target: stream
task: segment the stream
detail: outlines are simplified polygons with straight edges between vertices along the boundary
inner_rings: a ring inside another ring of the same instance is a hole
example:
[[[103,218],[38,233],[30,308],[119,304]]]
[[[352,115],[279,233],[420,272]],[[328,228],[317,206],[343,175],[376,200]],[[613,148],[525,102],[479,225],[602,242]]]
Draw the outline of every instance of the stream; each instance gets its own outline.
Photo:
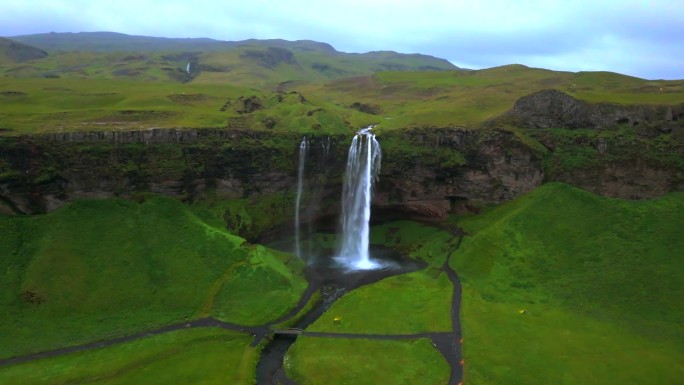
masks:
[[[425,263],[401,258],[395,250],[371,246],[371,253],[374,259],[379,261],[387,267],[376,270],[348,270],[342,266],[336,266],[332,257],[326,256],[310,260],[306,272],[306,276],[311,288],[320,290],[321,298],[313,307],[290,327],[304,330],[321,316],[338,299],[348,292],[362,286],[376,282],[387,277],[416,271],[426,267]],[[284,358],[289,348],[297,340],[297,335],[290,335],[276,334],[266,345],[262,351],[256,370],[257,378],[257,385],[293,385],[296,383],[288,378],[283,367]]]

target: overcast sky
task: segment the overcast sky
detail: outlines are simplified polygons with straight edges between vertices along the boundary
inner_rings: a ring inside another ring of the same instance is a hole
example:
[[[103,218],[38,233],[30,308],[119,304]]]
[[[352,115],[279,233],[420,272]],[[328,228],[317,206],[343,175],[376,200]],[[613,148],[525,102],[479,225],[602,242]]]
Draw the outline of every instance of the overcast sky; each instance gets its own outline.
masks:
[[[0,4],[0,36],[52,32],[110,31],[140,35],[174,37],[208,37],[223,40],[239,40],[254,38],[308,39],[330,43],[338,50],[348,52],[365,52],[373,50],[392,50],[405,53],[422,53],[444,58],[461,67],[477,69],[515,63],[536,67],[570,71],[601,70],[618,72],[650,79],[684,79],[684,0],[639,1],[635,0],[569,0],[565,1],[537,0],[465,0],[432,0],[412,1],[390,0],[305,1],[295,0],[190,0],[186,1],[102,0],[3,0]]]

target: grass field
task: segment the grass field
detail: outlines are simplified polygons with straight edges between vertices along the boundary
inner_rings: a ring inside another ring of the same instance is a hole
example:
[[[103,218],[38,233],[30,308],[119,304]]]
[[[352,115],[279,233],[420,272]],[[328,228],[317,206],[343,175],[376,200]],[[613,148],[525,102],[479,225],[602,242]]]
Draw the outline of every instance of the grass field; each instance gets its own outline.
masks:
[[[245,244],[244,240],[201,220],[186,206],[171,198],[151,197],[141,203],[120,199],[78,201],[47,215],[24,217],[1,217],[0,262],[0,357],[7,357],[124,335],[166,324],[212,315],[228,321],[253,325],[276,319],[295,305],[307,284],[300,274],[304,265],[290,255],[271,251],[260,246]]]
[[[446,384],[449,378],[449,366],[442,356],[431,344],[429,340],[425,339],[406,341],[389,341],[350,339],[338,339],[301,336],[287,354],[285,364],[288,375],[300,385],[326,384],[330,385],[345,384],[371,385],[384,384],[400,385],[419,384]]]
[[[551,183],[509,203],[487,209],[481,214],[456,219],[456,224],[467,232],[459,249],[455,250],[457,238],[445,231],[408,221],[392,222],[373,229],[373,243],[392,245],[435,266],[451,254],[451,263],[460,275],[463,285],[461,320],[464,338],[465,384],[678,384],[684,376],[684,305],[682,289],[684,282],[684,244],[677,235],[684,220],[684,194],[675,193],[659,199],[644,201],[628,201],[604,198],[563,184]],[[351,292],[334,304],[309,330],[366,333],[382,333],[441,330],[440,321],[446,326],[447,303],[437,306],[442,296],[428,293],[437,281],[424,271],[387,279]],[[318,349],[330,350],[329,346],[318,346],[314,338],[305,338],[295,344],[288,356],[292,377],[301,379],[324,378],[320,383],[339,383],[336,376],[325,377],[327,370],[335,372],[339,364],[318,359]],[[350,342],[347,347],[333,343],[345,358],[364,350]],[[410,304],[422,302],[421,309],[413,313]],[[369,366],[379,360],[368,354]],[[400,280],[412,277],[409,287]]]
[[[486,121],[510,109],[518,98],[542,89],[556,88],[582,100],[623,104],[676,104],[684,102],[684,81],[656,81],[640,79],[608,72],[588,72],[572,73],[525,67],[519,64],[474,71],[452,71],[423,73],[413,72],[383,72],[361,78],[336,80],[322,85],[309,85],[302,88],[302,92],[315,94],[344,105],[355,101],[375,105],[382,113],[376,116],[379,130],[391,130],[415,127],[443,127],[456,126],[476,128]]]
[[[359,288],[346,294],[338,300],[317,320],[306,331],[372,334],[411,334],[427,332],[447,332],[452,330],[450,313],[453,287],[445,274],[438,271],[421,271],[387,278],[376,283]],[[341,321],[336,323],[334,319],[339,317]]]
[[[462,316],[466,365],[466,384],[545,384],[549,383],[652,384],[677,384],[684,376],[684,329],[681,322],[684,316],[683,286],[684,282],[684,244],[678,235],[684,222],[684,195],[677,193],[658,199],[638,202],[606,199],[563,184],[547,184],[529,194],[486,213],[458,222],[469,234],[452,258],[452,265],[459,273],[464,283]]]
[[[21,385],[68,384],[170,384],[174,383],[195,384],[221,384],[252,385],[255,380],[255,371],[258,348],[249,346],[253,337],[221,329],[209,328],[201,328],[172,332],[118,345],[98,349],[93,351],[73,353],[6,367],[0,367],[0,383]]]
[[[297,76],[289,70],[272,75],[243,73],[250,68],[244,67],[229,73],[207,71],[189,83],[180,83],[162,78],[137,79],[124,76],[117,79],[95,77],[46,79],[33,77],[24,78],[0,77],[0,117],[5,135],[53,131],[141,129],[155,127],[219,128],[224,127],[240,129],[338,133],[349,132],[370,124],[379,124],[378,131],[423,127],[461,127],[478,128],[486,121],[510,109],[518,98],[543,89],[556,88],[582,100],[623,104],[684,104],[684,81],[651,81],[605,72],[560,72],[514,65],[474,71],[392,72],[378,72],[371,75],[328,81],[323,77],[316,83],[291,82],[282,92],[274,92],[273,86],[264,86],[271,78],[296,80]],[[242,100],[257,97],[260,108],[249,112],[245,111]],[[231,80],[234,72],[246,80],[238,82]]]

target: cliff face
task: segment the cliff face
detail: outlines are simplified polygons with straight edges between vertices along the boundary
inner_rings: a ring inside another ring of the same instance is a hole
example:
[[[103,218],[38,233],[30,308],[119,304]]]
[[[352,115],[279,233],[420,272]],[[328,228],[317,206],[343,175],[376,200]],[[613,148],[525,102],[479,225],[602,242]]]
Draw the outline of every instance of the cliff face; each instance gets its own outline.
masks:
[[[148,191],[191,199],[201,196],[209,188],[221,198],[236,198],[258,194],[267,194],[292,188],[290,170],[294,167],[290,148],[264,143],[264,138],[260,133],[217,130],[159,130],[83,133],[78,132],[3,139],[0,161],[0,199],[17,211],[27,213],[50,211],[73,199],[92,197],[125,196],[137,191]],[[294,142],[295,137],[281,139],[282,143]]]
[[[683,188],[681,145],[676,141],[661,139],[644,142],[634,138],[604,138],[584,135],[564,136],[545,131],[529,135],[494,129],[478,130],[430,128],[378,134],[383,151],[382,169],[374,198],[374,217],[378,219],[395,217],[430,219],[442,218],[450,213],[476,209],[474,202],[500,202],[512,199],[533,189],[545,181],[563,181],[604,195],[628,198],[647,198]],[[280,194],[286,203],[295,198],[299,134],[218,130],[155,130],[119,132],[80,132],[0,138],[0,209],[5,212],[32,213],[51,211],[74,199],[92,197],[128,196],[141,190],[176,196],[189,202],[211,195],[222,199],[239,198],[256,198]],[[337,214],[348,147],[350,136],[314,136],[310,138],[311,148],[307,160],[307,179],[314,208],[305,214],[306,219],[315,220],[316,216]],[[643,152],[645,144],[654,147]]]
[[[383,169],[375,200],[378,206],[425,218],[440,218],[455,210],[464,208],[472,201],[496,203],[512,199],[533,189],[542,183],[544,176],[540,154],[530,149],[509,133],[501,131],[470,131],[462,129],[428,129],[392,134],[381,138],[384,152]]]
[[[295,191],[299,136],[291,135],[218,130],[160,130],[118,132],[78,132],[3,139],[0,160],[0,200],[17,212],[30,213],[54,210],[66,202],[79,198],[127,195],[137,191],[148,191],[181,197],[190,200],[201,198],[208,190],[222,198],[239,198]],[[480,133],[457,129],[410,131],[380,137],[383,149],[383,164],[374,202],[378,207],[424,217],[442,217],[450,211],[453,203],[471,200],[498,202],[511,199],[539,185],[543,178],[541,158],[516,140],[511,134],[502,132]],[[337,137],[327,138],[330,142],[328,160],[323,160],[323,137],[313,137],[306,174],[315,181],[322,200],[326,197],[335,204],[340,194],[349,138]]]

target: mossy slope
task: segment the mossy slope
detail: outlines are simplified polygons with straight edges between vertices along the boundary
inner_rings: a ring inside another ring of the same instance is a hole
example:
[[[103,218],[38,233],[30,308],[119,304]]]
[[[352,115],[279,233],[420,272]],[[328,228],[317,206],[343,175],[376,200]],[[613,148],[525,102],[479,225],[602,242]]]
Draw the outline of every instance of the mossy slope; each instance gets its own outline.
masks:
[[[448,365],[441,354],[435,349],[427,339],[404,341],[391,341],[352,339],[313,338],[302,336],[289,352],[285,362],[285,367],[290,377],[302,385],[327,384],[353,384],[364,385],[387,384],[446,384],[450,375]]]
[[[258,355],[257,347],[250,347],[251,336],[214,328],[200,328],[173,332],[119,345],[99,349],[92,351],[74,353],[0,368],[0,383],[28,385],[77,383],[82,384],[168,384],[173,383],[250,385],[254,383],[256,362]]]
[[[682,288],[684,284],[684,244],[679,234],[684,218],[684,195],[678,193],[654,200],[638,202],[606,199],[563,184],[547,184],[527,195],[484,214],[461,221],[460,225],[469,233],[451,262],[464,281],[463,312],[464,348],[468,382],[473,384],[614,383],[674,384],[684,373],[684,342]]]
[[[245,244],[243,239],[201,221],[185,206],[173,199],[152,197],[141,203],[120,199],[78,201],[48,215],[27,217],[0,217],[3,236],[0,240],[0,272],[1,342],[0,356],[6,357],[123,335],[165,324],[207,316],[214,314],[227,321],[253,325],[277,318],[293,306],[307,284],[300,274],[302,266],[285,254],[275,254],[262,247]],[[231,298],[250,297],[258,304],[226,301]]]

